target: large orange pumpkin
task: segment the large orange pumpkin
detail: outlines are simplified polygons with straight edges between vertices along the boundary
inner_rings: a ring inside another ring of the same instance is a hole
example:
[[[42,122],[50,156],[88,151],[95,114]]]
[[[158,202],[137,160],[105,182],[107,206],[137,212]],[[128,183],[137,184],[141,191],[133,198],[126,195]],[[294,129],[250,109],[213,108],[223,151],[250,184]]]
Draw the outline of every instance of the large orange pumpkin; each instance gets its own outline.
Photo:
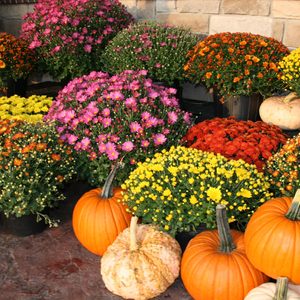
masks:
[[[235,230],[230,230],[227,220],[225,207],[222,205],[217,205],[217,220],[218,230],[204,231],[190,241],[183,255],[181,266],[181,275],[184,285],[191,296],[196,300],[243,300],[249,291],[254,288],[267,281],[268,279],[265,275],[253,267],[246,256],[244,246],[244,238],[243,233]]]
[[[272,278],[276,278],[280,276],[289,278],[289,280],[296,284],[300,284],[300,189],[298,189],[293,201],[292,197],[280,197],[272,199],[266,202],[261,206],[257,210],[252,216],[247,226],[245,233],[245,244],[247,256],[254,266]]]
[[[87,192],[79,199],[74,208],[72,220],[73,229],[76,237],[82,245],[94,254],[102,256],[109,245],[113,243],[118,234],[128,227],[130,223],[131,215],[126,212],[126,207],[121,203],[122,193],[121,188],[112,188],[112,182],[117,168],[115,167],[108,177],[103,188],[103,189],[98,188]]]

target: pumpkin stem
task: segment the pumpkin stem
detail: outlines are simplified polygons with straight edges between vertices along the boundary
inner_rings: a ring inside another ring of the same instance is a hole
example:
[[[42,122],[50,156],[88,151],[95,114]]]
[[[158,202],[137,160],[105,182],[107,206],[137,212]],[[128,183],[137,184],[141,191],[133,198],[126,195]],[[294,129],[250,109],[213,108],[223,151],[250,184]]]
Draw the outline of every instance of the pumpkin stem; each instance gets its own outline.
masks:
[[[289,219],[293,221],[295,221],[300,220],[300,189],[298,189],[294,197],[291,205],[286,215],[285,216]]]
[[[224,205],[218,204],[216,208],[216,215],[217,225],[220,242],[220,248],[221,252],[229,253],[233,251],[236,247],[233,241],[230,231],[229,223],[228,222],[226,213],[226,209]]]
[[[117,164],[113,166],[106,180],[102,189],[101,196],[101,198],[111,198],[113,195],[113,188],[112,183],[114,178],[116,174],[116,172],[120,164],[121,163],[115,163]]]
[[[273,300],[285,300],[287,299],[288,285],[288,278],[286,277],[278,277],[276,282],[276,286],[275,297],[274,296]]]
[[[287,96],[284,97],[283,102],[286,103],[287,103],[295,99],[299,98],[299,96],[294,92],[289,93]]]
[[[136,234],[138,218],[137,216],[133,216],[131,219],[130,226],[130,251],[134,251],[138,249],[137,236],[136,238],[137,232]]]

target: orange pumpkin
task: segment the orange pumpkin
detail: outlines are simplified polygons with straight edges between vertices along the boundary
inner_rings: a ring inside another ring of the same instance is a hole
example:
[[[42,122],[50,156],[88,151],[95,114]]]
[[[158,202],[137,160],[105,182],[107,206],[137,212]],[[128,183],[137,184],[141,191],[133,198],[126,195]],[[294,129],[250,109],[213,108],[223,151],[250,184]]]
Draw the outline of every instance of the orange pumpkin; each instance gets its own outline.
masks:
[[[280,276],[287,277],[295,284],[300,284],[300,189],[298,189],[293,201],[292,197],[280,197],[272,199],[266,202],[261,206],[257,210],[252,216],[247,226],[245,233],[245,244],[247,256],[254,266],[272,278],[276,278]]]
[[[116,172],[117,167],[115,167],[108,177],[102,190],[99,188],[86,192],[77,202],[73,211],[72,224],[75,235],[79,241],[83,246],[94,254],[102,256],[109,245],[111,245],[118,235],[122,231],[129,226],[131,217],[131,215],[126,212],[126,207],[121,203],[122,193],[121,187],[112,189],[112,182]]]
[[[217,222],[218,230],[204,231],[190,241],[182,257],[181,270],[181,275],[184,285],[191,296],[196,300],[243,300],[249,291],[254,288],[267,281],[268,279],[265,275],[253,267],[246,256],[244,245],[243,233],[235,230],[230,230],[227,220],[225,207],[222,205],[217,205]]]

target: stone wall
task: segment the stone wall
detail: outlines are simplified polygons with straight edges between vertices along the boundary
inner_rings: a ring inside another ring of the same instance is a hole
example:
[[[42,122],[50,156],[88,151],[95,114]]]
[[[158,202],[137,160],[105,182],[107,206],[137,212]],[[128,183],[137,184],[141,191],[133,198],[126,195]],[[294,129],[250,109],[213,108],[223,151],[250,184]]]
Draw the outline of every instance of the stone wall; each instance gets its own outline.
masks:
[[[296,48],[300,46],[300,0],[121,0],[122,3],[127,6],[130,12],[139,19],[153,19],[175,25],[182,25],[191,28],[194,32],[210,34],[224,31],[237,32],[250,32],[273,37],[281,41],[287,46],[291,48]]]
[[[166,23],[185,26],[190,28],[195,32],[200,33],[211,34],[224,31],[229,31],[234,32],[239,31],[250,32],[274,37],[282,42],[287,46],[291,48],[295,48],[300,46],[300,0],[120,0],[137,19],[154,19]],[[18,34],[22,20],[22,16],[26,13],[32,10],[32,4],[2,4],[10,2],[1,0],[0,3],[0,31],[6,31],[14,34]]]

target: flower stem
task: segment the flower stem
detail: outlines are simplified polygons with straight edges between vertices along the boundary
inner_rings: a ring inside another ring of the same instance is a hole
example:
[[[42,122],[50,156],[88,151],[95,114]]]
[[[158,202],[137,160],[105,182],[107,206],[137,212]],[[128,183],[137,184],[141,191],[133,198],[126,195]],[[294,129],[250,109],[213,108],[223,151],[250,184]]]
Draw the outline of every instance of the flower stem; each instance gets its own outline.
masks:
[[[131,219],[130,226],[130,251],[134,251],[138,249],[137,236],[136,238],[137,232],[136,234],[137,228],[138,217],[137,216],[133,216]]]
[[[102,189],[101,196],[101,198],[111,198],[113,195],[113,188],[112,183],[114,178],[116,174],[116,172],[119,166],[119,163],[117,163],[117,164],[113,166],[106,180]]]
[[[288,285],[288,278],[286,277],[279,277],[276,282],[276,288],[275,295],[273,300],[285,300],[287,299]]]
[[[217,225],[220,242],[220,251],[225,253],[229,253],[233,251],[236,247],[233,241],[230,231],[229,223],[228,222],[226,213],[226,209],[224,205],[218,204],[216,208],[216,213]]]
[[[291,205],[286,215],[285,216],[289,219],[293,221],[295,221],[300,220],[300,189],[298,189],[294,197]]]

